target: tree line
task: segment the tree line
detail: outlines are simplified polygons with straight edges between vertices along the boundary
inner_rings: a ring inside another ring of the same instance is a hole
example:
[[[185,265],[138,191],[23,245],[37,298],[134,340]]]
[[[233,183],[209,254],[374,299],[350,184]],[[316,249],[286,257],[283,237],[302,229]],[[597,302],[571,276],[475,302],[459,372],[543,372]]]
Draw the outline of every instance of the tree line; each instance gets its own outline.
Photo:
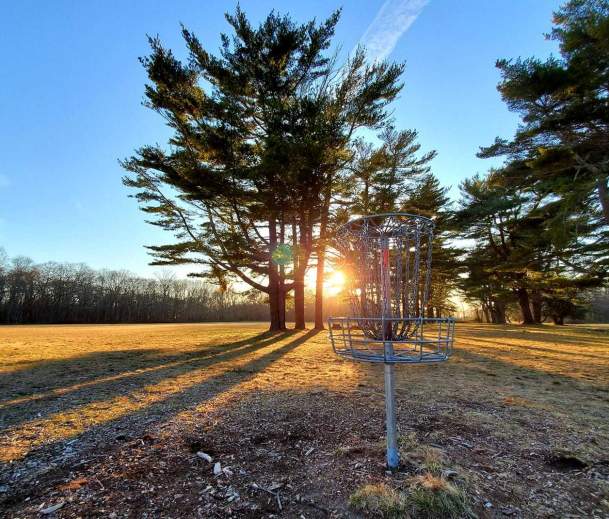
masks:
[[[149,247],[156,265],[192,264],[194,273],[224,287],[237,280],[267,298],[271,330],[285,329],[286,303],[293,305],[296,328],[305,328],[305,273],[312,268],[316,273],[314,327],[323,328],[323,287],[326,264],[334,264],[333,231],[353,215],[401,211],[433,217],[436,223],[432,288],[427,315],[442,315],[452,310],[451,295],[458,289],[488,322],[505,323],[517,308],[524,323],[539,323],[551,318],[557,325],[582,310],[582,295],[605,285],[608,260],[609,198],[607,184],[609,168],[609,3],[605,0],[570,0],[554,14],[554,27],[549,37],[559,42],[560,58],[500,60],[496,63],[503,77],[498,88],[509,109],[521,114],[522,122],[512,140],[500,139],[480,150],[479,157],[505,157],[504,166],[462,181],[460,199],[454,204],[429,167],[436,151],[419,149],[416,130],[396,128],[390,106],[403,89],[404,64],[368,60],[365,49],[359,48],[342,63],[330,49],[340,10],[324,21],[299,24],[274,12],[254,27],[240,8],[226,16],[232,34],[222,34],[220,52],[211,54],[188,28],[181,30],[190,57],[183,63],[157,38],[150,38],[151,54],[141,60],[149,79],[145,92],[145,104],[164,118],[173,133],[167,147],[146,145],[121,163],[128,173],[123,179],[153,223],[169,231],[175,238],[168,244]]]
[[[92,269],[83,264],[49,262],[37,264],[27,257],[9,258],[0,248],[0,324],[38,324],[57,323],[72,324],[247,321],[264,321],[268,314],[266,299],[252,292],[240,293],[230,288],[222,292],[217,286],[199,280],[177,279],[167,274],[151,279],[136,276],[126,271]],[[587,312],[578,316],[597,322],[609,322],[609,288],[605,287],[585,294]],[[342,297],[328,297],[325,301],[325,319],[329,315],[344,315],[349,309]],[[456,310],[436,293],[428,312],[439,316]],[[307,322],[313,321],[315,314],[315,293],[309,290],[306,295],[305,318]],[[463,315],[482,320],[489,319],[480,307]],[[506,311],[506,320],[518,320],[518,312],[508,304]],[[290,321],[294,318],[293,300],[288,301],[287,316]]]
[[[83,264],[49,263],[36,264],[28,258],[20,257],[9,260],[0,248],[0,323],[9,324],[48,323],[131,323],[263,320],[267,312],[264,302],[230,290],[222,291],[199,280],[177,279],[170,276],[160,276],[154,280],[135,276],[125,271],[107,270],[94,270]]]

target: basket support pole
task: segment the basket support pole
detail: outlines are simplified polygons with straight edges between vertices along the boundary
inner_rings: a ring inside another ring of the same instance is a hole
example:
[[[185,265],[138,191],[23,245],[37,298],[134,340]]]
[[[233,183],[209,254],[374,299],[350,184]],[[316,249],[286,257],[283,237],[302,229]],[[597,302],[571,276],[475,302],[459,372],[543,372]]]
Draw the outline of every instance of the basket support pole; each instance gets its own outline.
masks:
[[[390,470],[397,470],[399,463],[399,456],[397,444],[397,437],[396,414],[394,372],[394,364],[390,363],[384,363],[384,370],[385,394],[386,420],[386,431],[387,451],[386,453],[387,465]]]
[[[387,451],[386,455],[388,468],[393,471],[398,469],[399,461],[399,455],[397,445],[397,436],[394,369],[394,364],[392,361],[394,357],[393,341],[393,324],[391,317],[390,263],[389,242],[387,237],[381,240],[381,276],[382,296],[382,330],[384,341],[384,355],[385,359],[384,368],[385,396],[386,420],[386,431]]]

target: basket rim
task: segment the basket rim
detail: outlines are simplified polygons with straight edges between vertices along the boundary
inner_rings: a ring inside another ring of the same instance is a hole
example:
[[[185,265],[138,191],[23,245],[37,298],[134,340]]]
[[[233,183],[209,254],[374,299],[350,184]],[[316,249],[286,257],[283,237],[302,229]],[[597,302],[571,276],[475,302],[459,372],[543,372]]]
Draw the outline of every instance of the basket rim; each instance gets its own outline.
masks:
[[[381,213],[361,216],[351,219],[347,222],[339,226],[336,230],[337,234],[347,230],[355,224],[360,223],[377,218],[400,217],[406,217],[416,221],[422,221],[433,226],[435,226],[434,220],[432,218],[405,212],[388,212],[386,213]]]
[[[452,321],[456,322],[456,318],[451,316],[441,317],[408,316],[394,317],[370,316],[332,316],[327,318],[330,321],[364,320],[379,321],[410,321],[433,322],[441,322]]]

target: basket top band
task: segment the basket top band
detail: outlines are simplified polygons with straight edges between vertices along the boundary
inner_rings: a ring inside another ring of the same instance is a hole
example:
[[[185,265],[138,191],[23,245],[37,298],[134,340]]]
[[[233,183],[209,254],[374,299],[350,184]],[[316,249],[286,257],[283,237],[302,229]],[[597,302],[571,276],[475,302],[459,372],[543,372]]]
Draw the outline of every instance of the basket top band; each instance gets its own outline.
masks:
[[[337,236],[343,236],[354,235],[360,237],[367,237],[371,238],[378,237],[399,237],[412,233],[415,228],[428,230],[432,230],[435,226],[433,220],[423,216],[406,213],[384,213],[374,215],[358,217],[340,226],[337,230]]]

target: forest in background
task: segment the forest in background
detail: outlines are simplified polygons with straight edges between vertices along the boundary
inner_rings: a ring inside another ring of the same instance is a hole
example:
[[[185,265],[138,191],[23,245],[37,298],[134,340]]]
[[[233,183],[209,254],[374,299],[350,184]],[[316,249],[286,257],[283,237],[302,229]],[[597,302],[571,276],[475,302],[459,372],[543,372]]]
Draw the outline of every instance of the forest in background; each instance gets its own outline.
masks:
[[[83,264],[48,262],[36,265],[30,258],[18,257],[10,259],[0,248],[0,324],[52,324],[139,323],[266,321],[268,312],[268,301],[255,292],[239,293],[232,286],[223,291],[217,286],[198,279],[177,279],[166,272],[152,278],[144,278],[125,271],[109,270],[94,270]],[[584,305],[575,320],[593,322],[609,322],[609,289],[603,288],[587,292]],[[346,315],[350,309],[343,295],[326,298],[324,320],[330,315]],[[483,321],[485,317],[479,307],[451,308],[459,318]],[[315,294],[308,289],[305,301],[305,320],[310,323],[314,320]],[[519,322],[520,316],[517,308],[513,306],[508,310],[507,321]],[[294,314],[293,300],[287,304],[287,320],[293,320]]]
[[[35,264],[28,258],[18,257],[9,261],[0,248],[0,323],[10,324],[57,323],[144,323],[167,322],[242,321],[258,321],[266,319],[267,309],[265,302],[239,294],[232,290],[221,291],[216,287],[199,280],[181,279],[162,275],[152,279],[141,278],[125,271],[107,270],[94,270],[83,264],[51,263]]]

